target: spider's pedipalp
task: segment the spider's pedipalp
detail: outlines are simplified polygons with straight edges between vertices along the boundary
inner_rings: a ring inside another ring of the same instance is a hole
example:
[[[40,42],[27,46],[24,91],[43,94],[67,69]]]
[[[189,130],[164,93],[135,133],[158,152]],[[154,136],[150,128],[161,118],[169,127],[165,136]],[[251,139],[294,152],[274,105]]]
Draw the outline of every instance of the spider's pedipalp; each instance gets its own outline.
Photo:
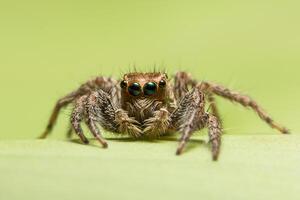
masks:
[[[161,135],[162,135],[167,132],[169,125],[169,112],[167,109],[163,108],[161,108],[161,109],[154,112],[154,116],[146,120],[145,121],[144,127],[143,134],[150,137],[158,137]]]
[[[134,138],[137,138],[141,136],[142,135],[142,131],[139,127],[140,123],[133,118],[128,116],[128,113],[122,109],[117,109],[115,112],[115,117],[114,121],[115,121],[117,125],[116,124],[117,129],[116,132],[130,135],[131,136]]]

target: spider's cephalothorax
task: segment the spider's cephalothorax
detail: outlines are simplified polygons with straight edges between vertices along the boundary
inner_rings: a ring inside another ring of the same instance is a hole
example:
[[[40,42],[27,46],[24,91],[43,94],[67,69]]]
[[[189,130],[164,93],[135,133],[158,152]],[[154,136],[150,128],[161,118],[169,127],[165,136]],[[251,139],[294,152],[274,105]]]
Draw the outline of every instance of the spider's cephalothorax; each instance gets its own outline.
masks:
[[[141,124],[144,124],[144,121],[154,116],[154,111],[164,108],[168,108],[168,101],[170,93],[170,89],[167,84],[167,78],[166,74],[156,73],[133,73],[129,74],[125,74],[122,81],[120,82],[121,90],[121,108],[127,111],[129,116],[134,118],[136,120]]]
[[[203,128],[207,127],[212,150],[213,159],[216,160],[219,153],[221,142],[221,123],[216,104],[215,105],[214,95],[218,95],[231,101],[237,102],[246,107],[252,108],[258,115],[258,116],[272,127],[283,133],[289,133],[286,128],[273,121],[269,115],[253,100],[249,97],[230,90],[222,86],[205,81],[199,82],[191,78],[190,75],[184,72],[178,72],[174,77],[174,83],[170,82],[166,74],[157,72],[151,73],[139,73],[135,72],[124,75],[122,80],[117,81],[111,78],[98,77],[87,82],[77,89],[59,100],[56,105],[51,116],[47,128],[40,138],[45,138],[51,131],[61,108],[66,106],[71,103],[74,103],[74,107],[71,117],[71,127],[67,134],[70,136],[73,129],[84,143],[89,143],[83,132],[81,126],[81,122],[84,121],[96,139],[106,148],[107,144],[96,125],[99,124],[105,129],[116,133],[129,135],[135,138],[146,137],[155,138],[169,133],[180,132],[181,136],[178,148],[176,154],[181,154],[192,133]],[[210,105],[210,112],[205,112],[205,105],[207,101]]]

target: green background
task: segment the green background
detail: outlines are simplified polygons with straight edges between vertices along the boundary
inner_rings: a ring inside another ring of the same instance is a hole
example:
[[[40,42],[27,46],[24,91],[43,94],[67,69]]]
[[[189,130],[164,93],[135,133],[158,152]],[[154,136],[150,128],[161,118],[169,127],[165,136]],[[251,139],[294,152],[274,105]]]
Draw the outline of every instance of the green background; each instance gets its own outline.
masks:
[[[0,116],[1,123],[0,140],[0,199],[109,199],[141,199],[181,199],[185,198],[194,199],[297,199],[299,190],[300,164],[299,106],[300,26],[299,1],[286,0],[222,1],[55,1],[29,1],[0,1],[0,85],[1,93]],[[67,141],[65,135],[71,108],[65,109],[62,113],[51,137],[44,141],[34,139],[43,131],[55,101],[93,76],[102,75],[120,77],[135,66],[142,70],[150,70],[155,66],[166,70],[171,75],[180,70],[189,71],[196,79],[213,81],[250,95],[255,99],[278,121],[291,129],[292,135],[281,135],[261,122],[255,114],[221,99],[217,99],[224,122],[225,132],[221,156],[219,162],[212,162],[207,144],[201,140],[207,140],[205,131],[197,133],[189,145],[185,154],[179,157],[174,156],[177,143],[175,137],[150,142],[110,137],[110,133],[104,133],[109,140],[109,149],[104,150],[97,147],[80,145],[77,140]]]

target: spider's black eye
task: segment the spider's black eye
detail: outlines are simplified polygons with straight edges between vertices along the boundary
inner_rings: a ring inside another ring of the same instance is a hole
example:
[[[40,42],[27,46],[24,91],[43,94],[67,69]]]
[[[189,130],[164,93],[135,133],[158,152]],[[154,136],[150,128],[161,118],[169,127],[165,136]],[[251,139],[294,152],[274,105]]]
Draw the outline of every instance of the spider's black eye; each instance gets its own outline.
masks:
[[[164,80],[160,80],[159,82],[159,86],[160,88],[164,88],[166,85],[166,81]]]
[[[128,91],[131,95],[135,96],[138,96],[141,92],[141,87],[139,83],[133,83],[128,87]]]
[[[152,95],[156,93],[157,86],[155,82],[149,82],[145,84],[143,88],[145,96],[146,95]]]
[[[126,88],[127,86],[127,81],[123,80],[120,82],[120,87],[122,88]]]

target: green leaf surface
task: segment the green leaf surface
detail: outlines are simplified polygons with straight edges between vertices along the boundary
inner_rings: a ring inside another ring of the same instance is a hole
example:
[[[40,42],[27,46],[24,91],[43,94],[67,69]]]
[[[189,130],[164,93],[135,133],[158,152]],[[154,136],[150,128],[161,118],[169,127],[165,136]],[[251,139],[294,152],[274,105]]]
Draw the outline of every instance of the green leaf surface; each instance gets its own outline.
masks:
[[[137,141],[127,138],[108,138],[109,149],[102,149],[95,140],[89,145],[80,144],[78,140],[65,141],[53,140],[34,140],[0,141],[0,199],[6,200],[27,199],[39,199],[48,200],[57,199],[71,200],[88,199],[145,199],[150,200],[171,199],[175,200],[186,199],[260,199],[290,199],[298,199],[300,188],[299,180],[300,174],[300,135],[281,135],[256,135],[240,136],[224,135],[222,151],[218,162],[212,162],[208,144],[203,137],[196,136],[192,139],[184,153],[180,156],[175,156],[175,151],[177,144],[176,138],[165,138],[153,141]]]

